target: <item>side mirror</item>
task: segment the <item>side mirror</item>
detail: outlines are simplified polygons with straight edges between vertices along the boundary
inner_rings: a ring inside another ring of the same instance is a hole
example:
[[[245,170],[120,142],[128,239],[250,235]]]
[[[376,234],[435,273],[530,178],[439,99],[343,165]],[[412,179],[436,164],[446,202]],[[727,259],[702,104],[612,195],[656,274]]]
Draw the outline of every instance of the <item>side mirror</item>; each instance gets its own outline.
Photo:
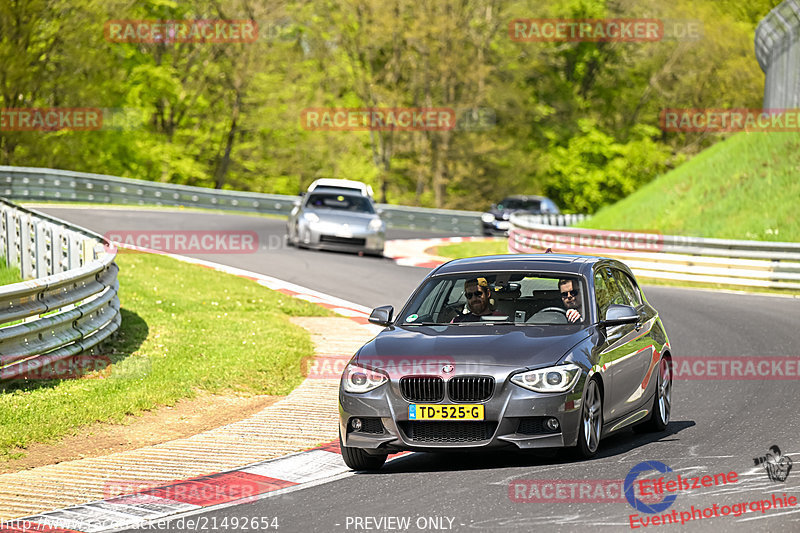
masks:
[[[603,327],[637,323],[640,319],[640,318],[637,312],[633,307],[625,305],[613,304],[607,309],[605,319],[601,320],[600,325]]]
[[[301,200],[298,199],[293,201],[293,206],[295,207],[299,207],[301,204]]]
[[[391,324],[393,315],[393,306],[389,305],[378,307],[373,309],[368,319],[369,322],[375,324],[382,326],[387,326]]]

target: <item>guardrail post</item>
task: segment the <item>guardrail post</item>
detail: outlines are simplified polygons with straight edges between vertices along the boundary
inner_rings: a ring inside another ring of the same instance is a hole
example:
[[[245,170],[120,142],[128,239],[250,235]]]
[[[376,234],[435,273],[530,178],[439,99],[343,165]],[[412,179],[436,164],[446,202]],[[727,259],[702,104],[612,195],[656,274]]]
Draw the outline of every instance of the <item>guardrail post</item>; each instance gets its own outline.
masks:
[[[82,263],[82,249],[78,238],[71,232],[67,232],[67,270],[69,270],[80,267]]]
[[[8,266],[19,265],[19,253],[18,230],[18,218],[16,210],[7,213],[6,237],[7,241],[6,246],[6,257]]]
[[[53,245],[52,234],[52,230],[45,223],[38,221],[35,225],[35,241],[36,263],[36,277],[39,278],[53,274],[52,254],[49,252]]]
[[[5,259],[7,268],[11,266],[10,259],[10,249],[9,249],[11,240],[9,238],[10,216],[8,210],[3,210],[0,214],[0,251]]]
[[[19,223],[19,260],[21,275],[23,279],[28,279],[34,277],[34,263],[35,259],[32,255],[33,244],[31,241],[31,218],[27,215],[23,214],[18,217]]]

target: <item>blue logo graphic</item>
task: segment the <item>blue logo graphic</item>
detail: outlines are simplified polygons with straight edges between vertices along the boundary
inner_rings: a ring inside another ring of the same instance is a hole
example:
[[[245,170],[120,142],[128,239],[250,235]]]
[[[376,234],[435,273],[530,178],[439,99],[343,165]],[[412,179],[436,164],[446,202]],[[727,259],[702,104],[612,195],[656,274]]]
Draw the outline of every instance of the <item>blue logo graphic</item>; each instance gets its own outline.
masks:
[[[666,495],[662,501],[650,504],[643,502],[635,497],[633,485],[640,473],[655,470],[662,473],[672,472],[671,468],[665,464],[659,461],[646,461],[640,463],[632,468],[624,480],[624,490],[625,496],[629,504],[638,511],[651,514],[659,513],[665,510],[671,506],[677,498],[676,494]]]
[[[413,420],[416,419],[416,406],[415,404],[411,404],[410,406],[409,404],[409,419]]]

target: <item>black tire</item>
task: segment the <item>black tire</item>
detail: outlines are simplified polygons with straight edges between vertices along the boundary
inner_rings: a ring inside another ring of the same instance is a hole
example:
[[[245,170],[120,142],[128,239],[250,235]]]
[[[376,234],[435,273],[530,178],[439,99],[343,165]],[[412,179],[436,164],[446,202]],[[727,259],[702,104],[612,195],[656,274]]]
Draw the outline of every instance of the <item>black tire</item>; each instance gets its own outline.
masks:
[[[579,456],[587,459],[595,456],[599,448],[603,422],[602,411],[603,398],[602,397],[602,390],[597,380],[593,378],[586,383],[586,391],[581,411],[577,449]]]
[[[375,455],[369,454],[364,449],[343,446],[341,434],[339,436],[340,447],[345,464],[351,469],[359,471],[370,471],[379,470],[383,465],[387,458],[387,454]]]
[[[660,432],[665,430],[670,420],[671,406],[672,376],[672,368],[669,359],[661,358],[657,372],[656,390],[654,396],[650,417],[646,422],[634,427],[634,430],[641,433],[646,432]]]

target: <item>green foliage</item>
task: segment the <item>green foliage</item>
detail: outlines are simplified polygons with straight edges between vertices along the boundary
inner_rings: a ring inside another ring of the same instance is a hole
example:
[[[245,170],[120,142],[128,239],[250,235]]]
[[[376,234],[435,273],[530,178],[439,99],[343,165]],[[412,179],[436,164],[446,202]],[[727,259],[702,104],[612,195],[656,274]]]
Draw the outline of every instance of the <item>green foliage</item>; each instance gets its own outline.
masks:
[[[571,210],[581,213],[592,213],[601,206],[613,203],[632,193],[649,180],[664,170],[666,160],[669,156],[669,150],[652,139],[658,132],[655,128],[644,126],[637,128],[637,137],[625,143],[618,142],[611,136],[601,131],[588,119],[579,120],[580,133],[569,139],[566,146],[553,146],[548,155],[549,166],[547,172],[548,179],[545,185],[545,193],[561,205],[570,206]]]
[[[296,0],[277,4],[250,0],[214,1],[31,0],[0,3],[0,107],[96,107],[137,117],[127,126],[82,132],[0,131],[0,164],[62,168],[198,186],[294,194],[319,177],[355,178],[372,184],[380,198],[388,202],[479,210],[510,193],[551,193],[566,211],[592,211],[647,183],[659,170],[718,141],[714,135],[657,133],[659,112],[664,108],[761,107],[763,76],[753,54],[755,24],[773,7],[771,0],[677,0],[667,3],[626,0],[561,0],[546,3],[517,0],[446,0],[424,3],[408,0]],[[668,38],[653,43],[518,42],[509,38],[508,23],[515,18],[649,17],[703,24],[699,40]],[[460,126],[446,131],[308,131],[299,123],[303,109],[311,107],[449,107],[456,111]],[[103,38],[107,20],[255,19],[260,37],[253,43],[115,43]],[[491,111],[491,120],[476,124],[462,119],[478,109]]]

